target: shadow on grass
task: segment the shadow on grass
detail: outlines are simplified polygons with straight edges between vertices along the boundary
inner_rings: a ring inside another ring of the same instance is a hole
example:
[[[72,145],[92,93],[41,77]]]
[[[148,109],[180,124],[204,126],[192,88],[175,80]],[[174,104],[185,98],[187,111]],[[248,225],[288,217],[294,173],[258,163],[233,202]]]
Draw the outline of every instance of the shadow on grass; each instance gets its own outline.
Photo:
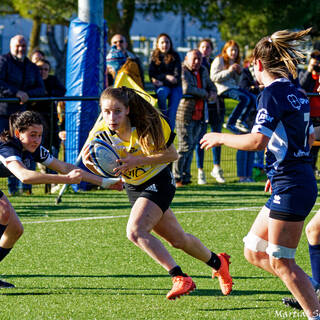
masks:
[[[3,275],[0,277],[4,279],[15,278],[125,278],[167,278],[171,278],[165,274],[160,275],[158,274],[141,275],[137,274],[125,274],[105,275],[107,274],[99,275],[74,275],[68,274],[70,275],[62,274],[17,274],[13,275]],[[238,276],[240,277],[235,276],[233,279],[271,279],[275,277],[269,276],[252,276],[248,277]],[[211,279],[211,277],[203,275],[203,276],[192,275],[192,279]]]
[[[221,312],[233,310],[232,311],[253,310],[260,309],[273,309],[273,307],[265,308],[267,307],[247,307],[237,308],[231,307],[233,308],[228,308],[212,309],[198,309],[199,311],[212,312],[221,311]]]
[[[283,295],[288,294],[287,290],[280,291],[270,290],[238,290],[236,289],[232,291],[228,297],[237,296],[243,296],[260,295],[264,294],[279,295]],[[209,289],[211,290],[205,289],[197,289],[196,291],[192,292],[191,296],[218,296],[223,297],[223,296],[220,290],[216,289]]]
[[[77,290],[83,290],[87,292],[78,293],[79,295],[88,294],[93,294],[93,291],[98,291],[99,296],[100,294],[108,295],[139,295],[143,294],[145,296],[149,295],[152,296],[161,296],[165,294],[170,288],[140,288],[134,287],[130,288],[105,287],[67,287],[52,287],[48,288],[34,287],[28,287],[23,288],[23,287],[10,288],[9,291],[22,290],[29,290],[30,292],[6,292],[6,289],[0,293],[0,296],[26,296],[30,295],[41,296],[51,295],[68,294],[73,294]],[[289,293],[287,291],[247,290],[236,290],[231,292],[231,293],[228,297],[252,296],[264,294],[280,295],[284,295]],[[219,289],[198,289],[190,294],[190,296],[205,297],[224,297]],[[44,290],[48,292],[34,292],[30,291],[31,290]]]
[[[206,191],[211,192],[214,190],[218,192],[234,192],[238,193],[250,191],[252,192],[256,192],[261,191],[263,194],[264,187],[264,183],[244,183],[227,183],[225,184],[214,184],[200,185],[202,186],[196,185],[188,185],[178,189],[176,190],[181,191],[199,191],[201,192]]]

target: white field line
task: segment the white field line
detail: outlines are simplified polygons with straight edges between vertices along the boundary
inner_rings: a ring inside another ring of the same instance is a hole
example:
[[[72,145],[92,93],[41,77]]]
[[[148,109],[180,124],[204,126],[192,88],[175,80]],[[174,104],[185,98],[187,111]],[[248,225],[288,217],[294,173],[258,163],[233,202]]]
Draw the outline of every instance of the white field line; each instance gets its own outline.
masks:
[[[116,216],[104,216],[92,217],[74,218],[60,219],[50,220],[28,221],[22,221],[23,224],[35,224],[48,223],[69,222],[84,221],[93,220],[114,219],[122,218],[126,218],[130,215],[120,215]],[[231,208],[211,209],[183,211],[177,211],[173,212],[176,214],[193,213],[216,212],[239,211],[255,211],[259,210],[262,206],[258,206],[260,207],[251,207]],[[312,212],[311,213],[319,211],[317,210],[312,210]]]

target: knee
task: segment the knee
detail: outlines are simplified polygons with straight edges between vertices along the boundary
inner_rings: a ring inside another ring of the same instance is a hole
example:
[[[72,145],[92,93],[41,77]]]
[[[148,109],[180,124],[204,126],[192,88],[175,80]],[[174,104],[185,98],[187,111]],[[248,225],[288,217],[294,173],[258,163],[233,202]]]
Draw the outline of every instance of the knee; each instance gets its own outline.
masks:
[[[0,200],[0,224],[7,225],[9,222],[11,208],[9,204],[5,201],[4,200]]]
[[[156,92],[158,99],[167,99],[168,93],[166,89],[164,88],[166,87],[160,87]]]
[[[186,236],[185,234],[179,235],[175,235],[174,239],[172,239],[168,240],[169,244],[174,248],[179,249],[183,249],[185,246],[186,240]]]
[[[127,226],[126,234],[128,239],[129,240],[133,243],[137,245],[139,241],[139,237],[140,239],[142,235],[142,230],[139,229],[141,228],[130,226],[131,225]]]
[[[126,233],[128,240],[129,240],[134,243],[137,243],[138,239],[138,233],[130,228],[127,227]]]
[[[239,101],[243,104],[247,105],[250,104],[250,97],[245,94],[241,92],[238,97]]]
[[[20,223],[15,229],[15,235],[16,239],[19,239],[22,235],[24,232],[24,228]]]
[[[318,225],[313,224],[311,220],[307,225],[305,230],[308,241],[311,244],[319,244],[320,238],[320,226]]]
[[[270,263],[271,267],[277,276],[283,280],[284,280],[288,277],[291,277],[292,280],[295,275],[295,274],[291,272],[291,264],[290,260],[282,258],[278,259],[272,258],[270,258]]]
[[[244,250],[244,256],[247,261],[251,264],[257,266],[259,265],[259,257],[258,252],[255,252],[245,247]]]
[[[10,236],[10,239],[17,241],[22,235],[24,231],[24,229],[21,223],[17,224],[14,224],[16,225],[10,227],[10,232],[8,236],[9,238]]]

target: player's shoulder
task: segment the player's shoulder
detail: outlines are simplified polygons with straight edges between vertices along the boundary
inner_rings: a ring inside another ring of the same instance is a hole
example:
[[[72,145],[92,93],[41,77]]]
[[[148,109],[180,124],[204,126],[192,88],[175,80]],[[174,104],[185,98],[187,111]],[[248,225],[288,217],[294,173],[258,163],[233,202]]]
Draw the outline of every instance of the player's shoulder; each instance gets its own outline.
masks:
[[[11,139],[11,138],[6,141],[0,141],[0,152],[3,152],[5,150],[10,151],[14,151],[14,150],[18,151],[22,151],[22,145],[20,141],[21,140],[15,139]]]

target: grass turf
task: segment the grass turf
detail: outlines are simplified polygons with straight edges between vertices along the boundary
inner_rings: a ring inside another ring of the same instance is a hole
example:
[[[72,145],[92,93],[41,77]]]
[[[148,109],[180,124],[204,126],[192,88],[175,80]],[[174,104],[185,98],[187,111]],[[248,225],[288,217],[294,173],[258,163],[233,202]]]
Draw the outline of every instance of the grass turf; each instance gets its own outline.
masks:
[[[230,184],[223,185],[189,186],[178,190],[172,206],[179,221],[185,230],[200,238],[207,247],[216,252],[226,252],[232,256],[230,269],[234,280],[234,290],[227,298],[221,294],[217,280],[211,280],[211,269],[203,263],[192,258],[178,250],[168,247],[178,264],[193,278],[197,285],[197,291],[176,301],[167,301],[165,296],[171,287],[171,281],[165,270],[155,263],[145,254],[126,239],[126,223],[130,209],[125,193],[106,191],[94,191],[74,194],[70,193],[65,194],[61,205],[54,205],[54,196],[24,196],[10,198],[24,225],[26,231],[10,254],[1,264],[2,278],[15,284],[15,289],[0,289],[1,309],[0,319],[175,319],[277,319],[292,316],[294,311],[281,304],[281,298],[290,294],[281,281],[263,271],[248,264],[243,257],[243,249],[242,238],[248,231],[259,209],[269,196],[263,193],[263,184]],[[310,274],[310,269],[306,239],[303,234],[297,253],[297,263]],[[75,220],[85,218],[89,220]]]

